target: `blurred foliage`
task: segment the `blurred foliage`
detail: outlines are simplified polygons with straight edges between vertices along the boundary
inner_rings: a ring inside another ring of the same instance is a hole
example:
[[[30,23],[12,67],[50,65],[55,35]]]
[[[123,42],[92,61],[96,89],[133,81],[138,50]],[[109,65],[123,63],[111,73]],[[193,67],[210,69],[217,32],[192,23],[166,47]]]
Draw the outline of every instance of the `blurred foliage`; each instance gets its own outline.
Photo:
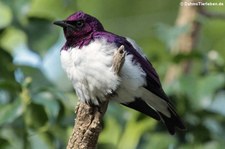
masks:
[[[156,68],[162,80],[171,64],[179,64],[187,60],[192,62],[192,68],[190,73],[181,75],[171,84],[163,83],[164,88],[175,104],[179,113],[184,120],[188,128],[186,132],[178,132],[175,136],[170,136],[162,124],[141,114],[113,102],[110,105],[104,119],[104,129],[100,136],[98,148],[106,149],[122,149],[126,148],[133,149],[146,149],[150,148],[165,149],[172,149],[176,148],[183,149],[215,149],[223,148],[225,135],[225,45],[225,21],[200,17],[202,28],[197,48],[188,54],[171,55],[169,50],[181,33],[186,31],[188,27],[177,28],[173,27],[179,9],[179,1],[150,0],[136,1],[125,0],[121,1],[105,0],[90,1],[78,0],[0,0],[0,7],[0,149],[40,149],[58,149],[65,148],[74,123],[74,108],[77,100],[74,92],[59,64],[59,51],[64,41],[61,29],[52,25],[53,20],[63,19],[77,10],[82,10],[99,18],[107,30],[124,36],[128,36],[136,40],[143,49]],[[206,9],[225,13],[225,6],[211,6]]]

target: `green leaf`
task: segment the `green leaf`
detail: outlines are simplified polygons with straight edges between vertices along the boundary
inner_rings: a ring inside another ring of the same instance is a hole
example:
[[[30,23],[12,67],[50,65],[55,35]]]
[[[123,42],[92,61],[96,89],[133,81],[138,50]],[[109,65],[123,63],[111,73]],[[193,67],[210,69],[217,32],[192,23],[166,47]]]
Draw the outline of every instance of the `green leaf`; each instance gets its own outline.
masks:
[[[41,70],[35,67],[25,66],[18,66],[18,68],[22,70],[24,77],[25,78],[30,77],[32,79],[31,83],[31,87],[30,85],[32,91],[36,91],[44,88],[50,87],[52,85],[44,75]]]
[[[27,40],[26,34],[21,30],[17,28],[13,27],[8,27],[3,33],[0,41],[0,45],[6,50],[11,53],[15,50],[17,50],[18,46],[25,44],[26,44]]]
[[[224,74],[220,74],[213,73],[201,78],[200,79],[197,88],[197,95],[196,100],[200,100],[203,107],[208,107],[208,106],[210,103],[216,90],[223,86],[225,82],[225,78]]]
[[[225,136],[225,132],[223,131],[224,127],[223,129],[221,122],[214,118],[207,118],[204,120],[204,124],[208,129],[211,133],[212,135],[212,137],[217,138],[219,140],[224,141]]]
[[[33,132],[32,132],[30,137],[29,135],[29,142],[30,144],[32,149],[54,149],[56,148],[52,142],[54,140],[51,140],[51,137],[47,134],[49,133]]]
[[[50,122],[51,121],[55,121],[59,113],[60,109],[59,103],[58,102],[51,93],[47,92],[41,92],[39,93],[33,97],[32,101],[35,103],[43,106],[48,116]]]
[[[6,146],[8,147],[2,149],[12,149],[19,148],[21,149],[24,148],[23,141],[23,137],[21,137],[21,132],[25,131],[24,130],[24,128],[17,129],[19,128],[17,127],[13,127],[15,128],[11,127],[14,125],[15,126],[19,126],[21,124],[21,120],[20,122],[19,120],[14,123],[10,125],[8,125],[5,127],[1,127],[0,135],[9,142],[9,146]],[[0,149],[2,147],[0,143]]]
[[[58,39],[59,31],[54,28],[53,24],[49,20],[37,18],[30,18],[29,20],[29,24],[27,25],[25,30],[27,34],[28,38],[28,44],[29,48],[42,56],[44,56],[49,48],[52,47],[53,44],[56,43],[57,39]]]
[[[15,67],[13,63],[13,59],[11,55],[6,51],[2,49],[0,49],[0,73],[1,71],[0,75],[0,79],[4,78],[5,79],[13,80],[14,78],[14,73]]]
[[[2,149],[7,147],[8,145],[9,147],[9,141],[3,138],[0,138],[0,146]]]
[[[211,104],[206,108],[209,110],[215,112],[224,116],[225,116],[225,107],[224,109],[225,105],[225,91],[220,91],[222,92],[217,93],[214,99]]]
[[[103,144],[107,144],[109,145],[110,143],[110,146],[114,146],[114,148],[117,144],[119,140],[120,136],[121,128],[119,124],[115,118],[116,117],[110,116],[106,116],[105,120],[104,121],[104,127],[103,131],[100,136],[99,141],[99,143]],[[110,136],[111,136],[109,140],[108,137]]]
[[[200,52],[193,50],[195,51],[193,51],[189,53],[181,53],[177,54],[173,57],[173,61],[176,63],[179,63],[185,60],[200,59],[202,58],[202,56]]]
[[[198,100],[196,100],[197,92],[197,84],[198,78],[194,75],[184,75],[180,77],[180,86],[181,84],[180,88],[181,86],[180,92],[184,92],[182,93],[185,94],[192,99],[193,103],[196,103],[193,105],[197,106],[198,104]]]
[[[126,148],[131,149],[135,149],[137,146],[142,135],[149,130],[153,129],[155,126],[156,122],[157,121],[148,119],[138,120],[138,114],[139,113],[135,112],[135,115],[132,116],[127,123],[125,127],[125,129],[121,136],[120,141],[119,139],[118,149],[124,149]]]
[[[173,136],[171,137],[170,135],[162,133],[158,133],[154,134],[150,134],[145,137],[148,141],[147,140],[147,144],[144,145],[144,149],[151,149],[149,148],[156,149],[164,149],[175,148],[175,145],[176,141],[175,136]]]
[[[25,114],[25,120],[26,124],[32,128],[39,129],[45,128],[46,125],[48,121],[48,118],[43,106],[41,105],[36,104],[32,103],[27,107]]]
[[[12,13],[9,7],[3,3],[1,1],[0,3],[0,19],[1,17],[0,25],[0,29],[3,28],[7,26],[12,22],[12,17],[13,19]]]
[[[21,87],[20,84],[13,80],[8,80],[2,79],[4,80],[0,80],[0,89],[4,89],[8,91],[10,91],[14,93],[19,92],[17,91],[21,91]]]
[[[13,0],[1,0],[7,5],[11,8],[12,13],[13,17],[13,25],[17,26],[19,25],[21,27],[20,25],[28,23],[27,22],[27,11],[28,13],[30,2],[33,0],[15,0],[17,1]]]
[[[64,18],[72,13],[76,10],[76,1],[66,0],[61,0],[57,1],[53,0],[33,0],[31,4],[31,7],[29,12],[28,15],[32,17],[44,18],[48,19],[59,18]]]
[[[173,49],[176,43],[178,38],[181,34],[186,32],[187,30],[188,32],[189,26],[185,25],[186,26],[176,27],[172,27],[166,24],[158,23],[159,24],[155,25],[155,32],[159,39],[167,45],[165,46],[169,49]]]
[[[0,125],[7,124],[7,123],[11,123],[17,118],[22,115],[24,110],[22,105],[21,100],[17,99],[12,103],[7,105],[1,105],[0,108]]]

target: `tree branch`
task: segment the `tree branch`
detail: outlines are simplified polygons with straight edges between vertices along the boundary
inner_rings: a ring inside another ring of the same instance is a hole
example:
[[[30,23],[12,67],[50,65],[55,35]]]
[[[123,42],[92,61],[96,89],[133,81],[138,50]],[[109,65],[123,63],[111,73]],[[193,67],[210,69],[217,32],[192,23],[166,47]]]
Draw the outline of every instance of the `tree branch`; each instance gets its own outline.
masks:
[[[180,35],[180,36],[177,41],[177,45],[172,50],[173,53],[189,53],[196,45],[197,39],[198,41],[198,36],[201,26],[201,25],[197,19],[200,7],[201,8],[203,7],[201,6],[180,6],[179,12],[176,21],[176,26],[186,26],[186,25],[190,26],[189,30]],[[202,1],[203,3],[203,0],[182,0],[183,3],[187,2],[197,2]]]
[[[108,101],[101,103],[101,105],[99,106],[89,105],[85,103],[81,102],[79,102],[75,111],[76,113],[76,118],[75,123],[72,134],[69,139],[67,146],[67,149],[95,149],[97,144],[98,137],[102,129],[102,127],[101,122],[105,112],[106,112],[108,104]],[[112,70],[116,73],[114,74],[119,75],[120,70],[124,62],[125,56],[124,46],[122,45],[114,54],[113,59],[113,61]]]
[[[211,12],[202,7],[201,8],[199,11],[200,14],[208,18],[213,19],[218,19],[225,20],[225,13],[217,12]]]
[[[184,53],[185,54],[190,53],[196,46],[198,39],[201,26],[200,22],[198,22],[197,18],[199,13],[199,9],[203,8],[201,7],[203,6],[180,6],[179,12],[176,21],[176,26],[183,26],[187,25],[190,26],[190,29],[186,32],[180,35],[177,41],[177,43],[171,51],[172,51],[172,54]],[[165,82],[168,84],[172,83],[179,75],[183,73],[187,74],[190,70],[191,66],[191,61],[186,61],[179,64],[173,64],[167,71],[166,77],[165,78]],[[184,3],[187,2],[200,2],[198,1],[204,2],[204,0],[182,0],[180,1]]]

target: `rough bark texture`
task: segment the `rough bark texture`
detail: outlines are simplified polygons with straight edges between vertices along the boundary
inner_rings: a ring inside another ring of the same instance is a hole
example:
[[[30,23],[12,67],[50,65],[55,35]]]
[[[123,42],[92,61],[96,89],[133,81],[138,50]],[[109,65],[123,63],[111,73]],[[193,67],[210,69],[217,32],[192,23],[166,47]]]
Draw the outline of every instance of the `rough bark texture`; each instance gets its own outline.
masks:
[[[97,144],[98,137],[102,129],[102,124],[101,124],[103,116],[107,109],[108,104],[108,100],[99,106],[89,105],[85,103],[81,102],[79,102],[77,106],[75,111],[76,113],[76,118],[75,123],[72,134],[69,139],[67,146],[67,149],[95,149]],[[115,53],[113,58],[113,62],[112,69],[115,73],[115,74],[119,75],[119,72],[124,62],[125,56],[124,46],[121,46]]]

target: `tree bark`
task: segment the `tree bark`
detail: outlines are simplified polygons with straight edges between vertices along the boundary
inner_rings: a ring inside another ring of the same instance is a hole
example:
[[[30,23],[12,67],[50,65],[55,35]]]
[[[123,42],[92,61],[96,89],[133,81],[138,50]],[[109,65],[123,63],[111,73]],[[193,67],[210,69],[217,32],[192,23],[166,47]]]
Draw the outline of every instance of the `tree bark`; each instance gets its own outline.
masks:
[[[108,101],[101,103],[99,106],[91,105],[81,102],[80,101],[77,105],[76,111],[75,109],[76,117],[75,124],[73,129],[72,134],[69,139],[67,146],[67,149],[95,149],[96,147],[99,135],[102,129],[102,119],[107,109],[108,104],[109,100]],[[116,75],[119,75],[120,70],[123,64],[125,59],[125,55],[124,46],[122,45],[114,54],[113,58],[112,71],[114,71]]]

